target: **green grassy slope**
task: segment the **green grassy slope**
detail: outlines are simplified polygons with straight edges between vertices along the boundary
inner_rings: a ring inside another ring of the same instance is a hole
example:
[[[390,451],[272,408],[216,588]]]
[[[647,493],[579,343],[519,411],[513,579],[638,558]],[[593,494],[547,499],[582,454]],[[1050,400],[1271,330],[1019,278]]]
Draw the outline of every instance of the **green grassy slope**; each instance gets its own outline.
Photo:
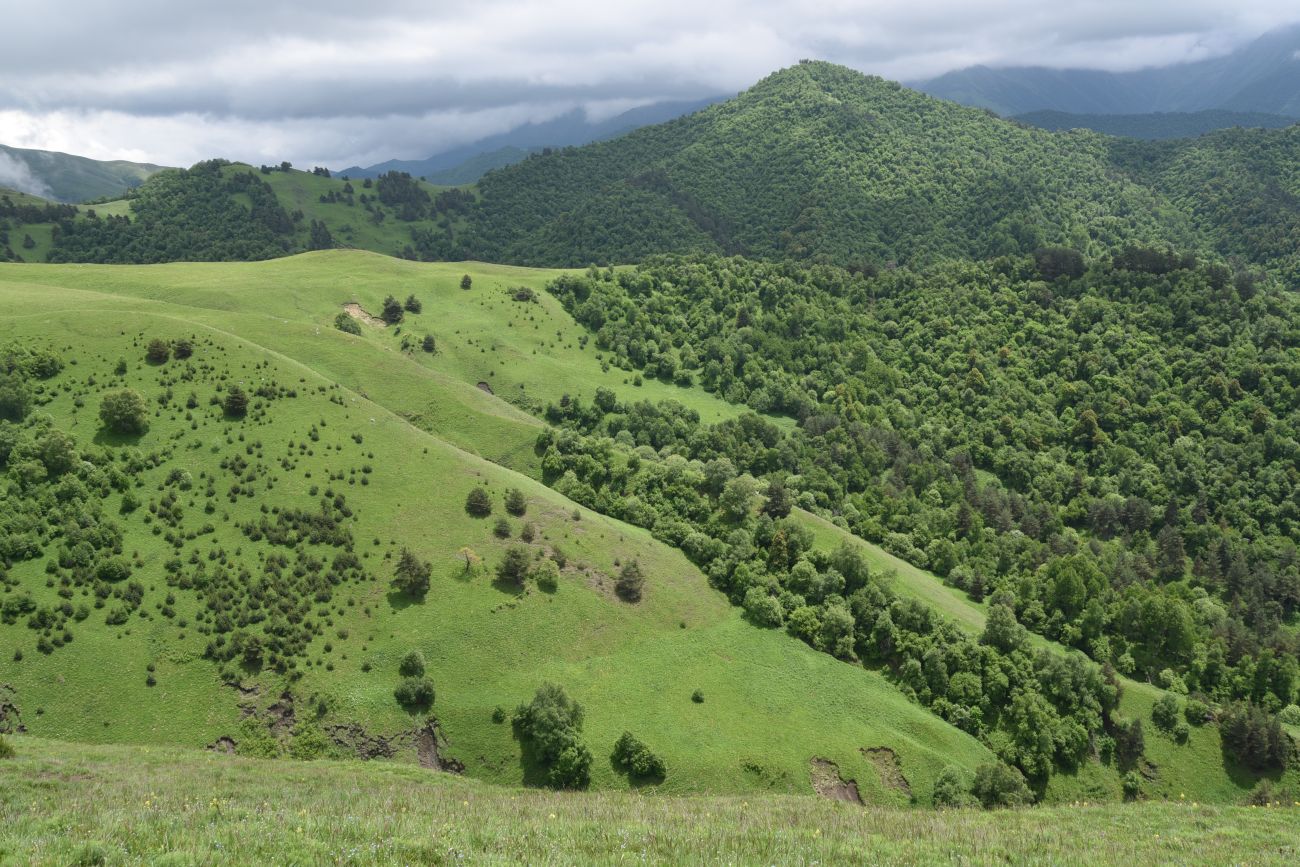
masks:
[[[865,809],[805,796],[644,798],[623,793],[568,795],[513,790],[384,764],[262,762],[168,748],[78,746],[25,737],[16,739],[19,758],[0,762],[0,857],[27,864],[108,863],[242,864],[253,863],[493,863],[888,864],[949,863],[977,864],[1292,864],[1300,857],[1294,807],[1216,807],[1185,801],[1136,805],[1068,806],[995,812]]]
[[[505,287],[547,276],[479,266],[422,266],[361,254],[332,253],[253,265],[183,265],[140,268],[4,266],[0,275],[10,337],[51,342],[70,365],[45,387],[39,410],[88,449],[101,439],[94,414],[103,390],[123,383],[142,392],[155,408],[150,431],[130,447],[163,458],[140,475],[140,501],[154,500],[172,469],[185,468],[198,483],[182,499],[183,558],[223,549],[253,569],[269,549],[244,538],[234,526],[271,507],[312,506],[312,485],[343,490],[356,517],[351,529],[371,580],[341,587],[313,616],[324,625],[307,650],[295,688],[300,721],[323,699],[326,725],[357,723],[373,735],[400,735],[417,723],[393,701],[397,659],[412,647],[423,651],[439,693],[433,709],[448,743],[445,750],[479,779],[518,784],[526,772],[509,726],[491,723],[493,707],[513,708],[546,679],[563,683],[587,708],[586,738],[596,758],[592,783],[599,788],[627,786],[607,757],[624,728],[640,733],[668,762],[666,791],[807,792],[812,757],[834,760],[870,802],[897,803],[906,797],[884,785],[860,749],[893,747],[917,798],[927,799],[934,776],[947,763],[973,767],[989,755],[977,742],[907,701],[881,675],[844,665],[787,637],[750,627],[681,555],[633,528],[579,509],[525,476],[477,457],[476,453],[528,469],[537,421],[467,382],[484,374],[546,400],[571,387],[631,389],[575,345],[549,365],[535,365],[530,350],[553,325],[565,332],[565,315],[544,297],[525,314],[501,296]],[[110,629],[100,608],[70,628],[75,640],[47,656],[34,650],[35,633],[22,622],[0,626],[0,650],[25,650],[2,679],[16,691],[23,722],[34,735],[92,741],[202,745],[224,735],[240,740],[240,697],[200,655],[207,638],[178,622],[196,617],[198,600],[167,585],[162,566],[171,554],[140,511],[121,517],[126,557],[138,552],[144,614]],[[467,578],[457,551],[467,544],[494,567],[506,545],[463,511],[464,496],[475,484],[486,484],[498,503],[507,486],[523,488],[539,535],[532,549],[562,547],[570,560],[557,593],[506,593],[484,573]],[[446,351],[430,357],[398,351],[400,336],[368,327],[359,339],[330,326],[343,302],[377,306],[385,293],[420,295],[425,310],[404,326],[414,334],[432,330]],[[299,396],[266,401],[264,420],[226,421],[207,401],[223,373],[252,388],[264,380],[294,387]],[[433,564],[433,587],[424,603],[410,604],[387,593],[393,555],[406,545]],[[638,558],[651,577],[646,599],[634,607],[612,597],[609,576],[625,558]],[[142,361],[145,340],[194,338],[196,357],[153,368]],[[17,563],[9,575],[40,604],[59,602],[39,559]],[[237,455],[266,465],[250,497],[224,497],[234,477],[219,464]],[[518,362],[484,368],[476,342],[494,334]],[[265,673],[246,682],[261,689],[244,703],[265,710],[285,684]],[[204,514],[204,474],[218,481],[213,514]],[[174,593],[176,620],[160,614],[167,593]],[[177,396],[167,408],[152,402],[169,385]],[[476,287],[466,293],[456,285],[467,267]],[[191,389],[200,399],[192,411],[180,404]],[[119,356],[129,361],[124,377],[111,373]],[[684,396],[708,408],[706,395]]]

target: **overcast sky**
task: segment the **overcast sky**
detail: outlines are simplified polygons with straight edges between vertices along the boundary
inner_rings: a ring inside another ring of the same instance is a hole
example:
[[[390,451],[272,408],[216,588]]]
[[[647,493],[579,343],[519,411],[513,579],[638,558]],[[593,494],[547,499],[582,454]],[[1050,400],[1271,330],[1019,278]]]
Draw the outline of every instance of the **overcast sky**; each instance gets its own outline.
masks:
[[[333,167],[424,156],[533,120],[544,120],[579,105],[602,117],[646,102],[735,93],[776,69],[806,58],[828,59],[896,79],[915,80],[972,64],[1036,64],[1128,69],[1220,54],[1274,26],[1300,20],[1296,0],[820,0],[804,3],[763,0],[605,0],[601,2],[489,0],[321,0],[309,3],[250,0],[192,3],[164,0],[0,0],[0,144],[184,166],[210,156]]]

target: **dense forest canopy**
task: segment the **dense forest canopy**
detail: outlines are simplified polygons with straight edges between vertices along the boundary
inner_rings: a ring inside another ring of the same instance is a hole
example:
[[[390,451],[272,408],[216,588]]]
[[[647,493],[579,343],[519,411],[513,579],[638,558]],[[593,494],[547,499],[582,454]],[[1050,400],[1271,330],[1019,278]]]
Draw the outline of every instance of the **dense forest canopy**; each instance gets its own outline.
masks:
[[[1158,250],[1134,248],[1090,264],[1066,250],[870,276],[837,269],[719,258],[657,259],[636,269],[559,279],[551,288],[615,365],[681,383],[694,382],[759,412],[792,415],[799,424],[787,435],[758,416],[711,426],[672,404],[616,406],[605,397],[551,408],[551,420],[586,434],[733,468],[767,482],[768,497],[829,511],[840,524],[1015,615],[1011,620],[1088,654],[1099,663],[1210,702],[1246,701],[1274,711],[1296,700],[1300,571],[1299,409],[1300,337],[1293,296],[1254,276]],[[813,605],[821,630],[845,603],[855,653],[883,654],[872,635],[881,606],[854,602],[854,583],[786,575],[798,556],[797,534],[777,524],[718,550],[698,541],[693,554],[753,617],[773,619],[832,653],[847,649],[791,621],[800,605]],[[575,472],[564,491],[664,533],[684,513],[679,496],[636,489],[624,474],[557,458],[552,473]],[[931,704],[948,693],[893,658],[903,680]],[[757,542],[762,566],[714,565],[723,551]],[[972,725],[958,709],[938,707],[961,726]],[[939,683],[963,668],[949,659]],[[1010,754],[1028,774],[1041,771]]]

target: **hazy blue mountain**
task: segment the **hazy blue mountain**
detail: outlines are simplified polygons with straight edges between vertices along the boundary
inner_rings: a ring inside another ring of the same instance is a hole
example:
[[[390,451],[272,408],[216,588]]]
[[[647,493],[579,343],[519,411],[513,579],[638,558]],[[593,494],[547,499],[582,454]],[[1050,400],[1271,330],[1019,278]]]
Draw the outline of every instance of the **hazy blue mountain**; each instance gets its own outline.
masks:
[[[549,121],[532,123],[418,160],[391,160],[366,167],[353,166],[336,172],[354,178],[374,177],[389,171],[403,171],[436,183],[471,183],[490,169],[512,164],[546,148],[579,145],[615,137],[640,127],[664,122],[696,111],[726,98],[718,96],[700,100],[661,102],[639,107],[601,121],[590,120],[583,109],[575,109]]]
[[[1300,25],[1274,30],[1229,54],[1206,60],[1118,73],[1093,70],[978,66],[954,71],[914,86],[926,93],[969,105],[987,108],[1008,116],[1044,110],[1086,114],[1137,114],[1157,112],[1195,112],[1212,109],[1273,114],[1300,117]]]
[[[1089,129],[1109,135],[1150,140],[1159,140],[1194,137],[1217,130],[1233,128],[1284,128],[1300,122],[1298,118],[1274,114],[1217,110],[1208,110],[1196,112],[1160,112],[1137,114],[1079,114],[1048,110],[1019,114],[1012,119],[1032,126],[1055,131],[1075,129]]]
[[[107,197],[116,197],[139,185],[148,177],[165,167],[124,161],[99,161],[84,157],[49,151],[16,148],[0,145],[0,185],[45,198],[72,203]]]

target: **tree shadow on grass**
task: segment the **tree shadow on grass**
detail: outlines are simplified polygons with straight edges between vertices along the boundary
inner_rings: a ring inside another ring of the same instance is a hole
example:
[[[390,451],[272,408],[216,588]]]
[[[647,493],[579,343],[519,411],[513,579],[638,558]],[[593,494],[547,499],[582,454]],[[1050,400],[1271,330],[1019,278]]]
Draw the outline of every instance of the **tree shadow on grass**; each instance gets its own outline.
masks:
[[[425,598],[415,598],[402,591],[395,589],[391,589],[386,593],[386,598],[392,611],[401,611],[413,605],[419,604],[423,602]]]
[[[522,598],[526,593],[526,586],[511,580],[495,576],[490,585],[495,589],[504,594],[516,598]]]
[[[97,445],[107,447],[125,447],[138,445],[146,433],[128,433],[113,431],[100,426],[92,441]]]
[[[531,738],[525,737],[518,722],[511,720],[512,737],[520,744],[520,756],[519,763],[522,775],[522,784],[529,787],[540,788],[547,788],[547,769],[538,755]]]

